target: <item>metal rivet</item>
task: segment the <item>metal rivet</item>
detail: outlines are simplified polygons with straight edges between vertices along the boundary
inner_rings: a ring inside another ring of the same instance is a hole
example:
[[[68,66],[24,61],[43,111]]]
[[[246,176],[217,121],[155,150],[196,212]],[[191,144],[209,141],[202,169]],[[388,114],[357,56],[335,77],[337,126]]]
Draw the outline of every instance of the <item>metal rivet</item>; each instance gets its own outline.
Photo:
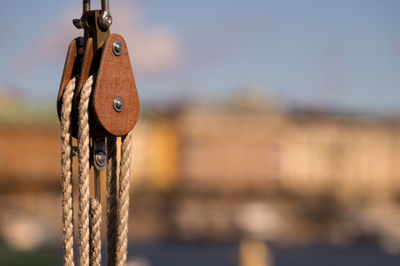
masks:
[[[98,152],[100,153],[95,154],[95,163],[98,168],[103,168],[106,164],[106,157],[104,153],[102,152]]]
[[[113,43],[113,51],[116,56],[120,56],[122,53],[124,49],[123,44],[121,42],[117,41]]]
[[[114,99],[113,104],[115,111],[120,112],[122,111],[124,107],[124,103],[122,99],[118,97]]]

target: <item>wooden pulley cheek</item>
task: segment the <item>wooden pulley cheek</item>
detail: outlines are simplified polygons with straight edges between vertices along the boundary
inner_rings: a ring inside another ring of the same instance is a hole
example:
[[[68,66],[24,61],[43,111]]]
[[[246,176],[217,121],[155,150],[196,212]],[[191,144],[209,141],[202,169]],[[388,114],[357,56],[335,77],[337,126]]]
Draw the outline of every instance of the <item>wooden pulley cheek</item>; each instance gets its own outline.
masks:
[[[95,86],[92,95],[92,109],[96,120],[108,134],[115,136],[122,136],[128,134],[133,128],[137,121],[139,113],[139,100],[129,55],[126,43],[122,36],[118,34],[112,34],[107,39],[104,46],[101,58]]]
[[[86,82],[89,77],[93,59],[94,55],[93,43],[93,39],[89,37],[86,43],[84,52],[81,65],[80,74],[77,81],[75,90],[74,99],[74,107],[77,112],[77,108],[79,104],[80,95],[85,82]]]
[[[72,40],[68,48],[66,59],[62,76],[59,90],[57,98],[57,110],[59,118],[61,117],[61,113],[62,99],[65,87],[71,79],[79,75],[81,70],[81,66],[83,55],[83,37],[79,37],[73,40]]]

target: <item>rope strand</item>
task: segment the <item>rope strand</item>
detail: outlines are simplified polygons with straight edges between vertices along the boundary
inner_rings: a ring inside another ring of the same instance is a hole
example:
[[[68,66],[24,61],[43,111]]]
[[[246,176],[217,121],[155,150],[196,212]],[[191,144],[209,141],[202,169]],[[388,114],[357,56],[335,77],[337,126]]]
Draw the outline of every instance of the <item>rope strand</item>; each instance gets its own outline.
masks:
[[[89,118],[88,111],[89,103],[93,81],[92,75],[83,86],[78,107],[78,166],[79,200],[79,216],[78,227],[79,231],[78,244],[78,266],[101,266],[101,205],[99,201],[90,197],[89,179],[90,162],[90,153]],[[131,149],[132,131],[127,135],[122,137],[119,182],[119,187],[117,187],[118,174],[117,169],[117,137],[107,137],[107,176],[106,180],[107,200],[107,266],[125,266],[127,258],[129,204],[129,188],[131,156]],[[72,157],[71,117],[73,96],[76,83],[76,79],[72,79],[67,85],[64,91],[61,115],[61,170],[63,197],[62,203],[63,209],[63,238],[64,266],[74,266],[74,241],[73,202]]]
[[[74,228],[73,223],[73,191],[72,168],[72,153],[71,122],[72,101],[74,94],[76,79],[70,80],[64,91],[62,100],[61,121],[61,172],[63,196],[62,200],[63,216],[63,241],[64,265],[69,266],[74,266],[74,241],[73,232]]]
[[[118,227],[117,250],[117,265],[122,266],[126,265],[127,257],[128,228],[129,208],[129,190],[131,155],[131,147],[132,131],[122,138],[121,151],[120,173],[119,184],[118,216]]]
[[[89,100],[91,92],[91,88],[93,83],[93,76],[90,76],[84,85],[81,94],[78,108],[79,112],[79,116],[78,123],[79,127],[78,134],[78,145],[79,151],[78,162],[79,198],[79,240],[78,257],[80,266],[89,266],[89,197],[90,193],[89,188],[89,159],[90,155],[89,144],[89,119],[88,112]]]
[[[116,266],[116,252],[117,230],[117,162],[116,149],[117,151],[116,142],[116,137],[107,137],[107,177],[106,181],[107,193],[107,253],[107,266]]]
[[[94,198],[90,198],[90,266],[100,266],[101,264],[101,230],[100,226],[101,222],[101,206],[99,202],[95,199]]]

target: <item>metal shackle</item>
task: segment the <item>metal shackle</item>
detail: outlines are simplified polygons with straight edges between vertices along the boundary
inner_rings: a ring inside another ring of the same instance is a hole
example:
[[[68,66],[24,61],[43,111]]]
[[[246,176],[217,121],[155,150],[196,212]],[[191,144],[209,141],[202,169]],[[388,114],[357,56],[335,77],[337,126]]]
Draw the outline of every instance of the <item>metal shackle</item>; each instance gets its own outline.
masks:
[[[101,10],[102,10],[99,20],[100,25],[106,29],[107,29],[111,26],[112,22],[112,17],[109,8],[109,0],[101,0]],[[83,12],[84,14],[90,11],[91,4],[91,0],[83,0]]]

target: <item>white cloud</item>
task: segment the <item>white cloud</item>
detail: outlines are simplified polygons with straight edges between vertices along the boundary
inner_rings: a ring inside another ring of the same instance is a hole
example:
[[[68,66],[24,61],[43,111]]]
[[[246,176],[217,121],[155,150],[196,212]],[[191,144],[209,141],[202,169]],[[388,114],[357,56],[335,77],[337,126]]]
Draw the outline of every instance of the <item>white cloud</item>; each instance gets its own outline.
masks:
[[[145,73],[154,73],[166,71],[177,67],[181,62],[183,56],[182,53],[182,46],[177,36],[172,29],[164,26],[146,26],[138,11],[138,8],[128,1],[122,1],[112,9],[112,13],[114,16],[114,23],[111,31],[120,33],[126,40],[135,70]]]
[[[124,37],[127,43],[135,73],[140,73],[140,75],[149,75],[166,72],[177,67],[182,62],[182,45],[174,31],[170,28],[165,26],[149,26],[142,18],[140,14],[140,9],[130,1],[125,0],[113,3],[111,11],[115,19],[110,31],[119,33]],[[81,9],[78,5],[59,16],[59,20],[50,25],[47,29],[44,29],[42,34],[37,41],[30,45],[30,49],[25,49],[17,63],[19,69],[31,70],[39,65],[49,64],[62,61],[65,57],[68,45],[72,39],[78,36],[83,35],[83,31],[75,29],[71,22],[73,18],[79,17]]]

